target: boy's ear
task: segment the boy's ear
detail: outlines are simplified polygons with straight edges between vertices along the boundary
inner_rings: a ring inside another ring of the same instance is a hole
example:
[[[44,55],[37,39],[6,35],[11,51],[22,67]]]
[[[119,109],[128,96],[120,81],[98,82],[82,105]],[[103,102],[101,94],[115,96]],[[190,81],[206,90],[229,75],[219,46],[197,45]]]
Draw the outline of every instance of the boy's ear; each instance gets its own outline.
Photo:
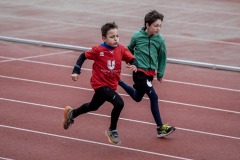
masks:
[[[147,23],[146,24],[146,28],[149,28],[150,25]]]
[[[106,37],[105,36],[102,36],[102,39],[105,43]]]

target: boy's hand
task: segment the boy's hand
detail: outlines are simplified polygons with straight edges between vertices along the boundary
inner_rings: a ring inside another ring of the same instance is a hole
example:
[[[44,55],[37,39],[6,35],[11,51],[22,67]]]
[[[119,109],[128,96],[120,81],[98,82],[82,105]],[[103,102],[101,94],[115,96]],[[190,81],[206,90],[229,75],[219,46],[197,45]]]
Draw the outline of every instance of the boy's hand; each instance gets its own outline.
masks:
[[[78,74],[74,73],[75,74],[71,74],[71,77],[73,81],[77,81],[78,79]]]
[[[137,72],[137,67],[134,65],[126,65],[127,68],[135,72]]]
[[[161,78],[157,77],[157,80],[161,83],[163,80],[163,78]]]

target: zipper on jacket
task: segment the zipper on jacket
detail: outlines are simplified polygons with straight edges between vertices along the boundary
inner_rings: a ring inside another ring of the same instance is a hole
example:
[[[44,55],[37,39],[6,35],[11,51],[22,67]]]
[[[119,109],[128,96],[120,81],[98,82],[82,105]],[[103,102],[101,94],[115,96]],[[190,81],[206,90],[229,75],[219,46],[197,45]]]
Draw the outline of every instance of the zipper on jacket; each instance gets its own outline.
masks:
[[[149,70],[151,70],[151,64],[152,60],[151,62],[150,48],[150,40],[151,36],[149,36],[149,41],[148,45],[149,53]]]

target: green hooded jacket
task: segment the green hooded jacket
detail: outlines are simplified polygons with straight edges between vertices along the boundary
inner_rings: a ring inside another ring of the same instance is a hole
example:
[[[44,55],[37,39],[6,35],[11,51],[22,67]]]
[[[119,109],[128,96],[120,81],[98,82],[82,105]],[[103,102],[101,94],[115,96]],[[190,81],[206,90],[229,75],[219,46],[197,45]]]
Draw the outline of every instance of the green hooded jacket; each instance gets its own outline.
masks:
[[[150,70],[157,70],[157,76],[158,78],[162,78],[164,74],[166,68],[167,58],[167,52],[164,37],[158,33],[158,34],[150,36],[149,36],[147,32],[142,29],[134,33],[128,46],[129,51],[133,54],[138,62],[138,68],[140,68],[147,71]]]

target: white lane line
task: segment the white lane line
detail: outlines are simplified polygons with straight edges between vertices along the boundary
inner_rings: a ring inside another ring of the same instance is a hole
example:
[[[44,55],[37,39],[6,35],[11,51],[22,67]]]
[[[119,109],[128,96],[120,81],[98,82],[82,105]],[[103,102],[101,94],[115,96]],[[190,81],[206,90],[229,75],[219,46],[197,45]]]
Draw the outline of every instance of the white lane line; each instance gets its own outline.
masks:
[[[0,61],[0,63],[10,62],[15,60],[17,59],[7,59],[9,60],[4,60]]]
[[[16,58],[12,58],[3,56],[0,56],[0,58],[5,59],[7,60],[1,60],[0,63],[9,62],[16,60]]]
[[[172,83],[177,83],[181,84],[190,85],[201,87],[209,88],[223,90],[236,92],[240,92],[240,90],[236,89],[233,89],[221,87],[212,86],[208,85],[198,84],[186,82],[177,81],[164,79],[164,81],[166,81]]]
[[[27,132],[43,135],[48,136],[60,138],[72,140],[77,141],[83,142],[87,143],[100,145],[110,147],[121,149],[132,151],[148,154],[159,156],[167,157],[175,159],[187,160],[191,160],[192,159],[170,155],[165,154],[161,153],[153,152],[139,149],[127,147],[117,145],[113,145],[100,142],[94,141],[83,139],[71,137],[60,135],[44,132],[33,130],[26,129],[22,128],[13,127],[13,126],[0,125],[0,127],[10,129],[22,131]]]
[[[64,51],[52,53],[38,55],[34,56],[30,56],[21,58],[17,58],[17,60],[22,60],[34,58],[42,57],[56,55],[60,54],[64,54],[74,52],[72,51],[71,51],[67,50],[69,51]]]
[[[165,37],[169,37],[179,39],[185,39],[189,40],[198,41],[208,42],[224,44],[231,45],[235,45],[239,46],[240,44],[240,43],[235,42],[231,42],[225,41],[217,40],[202,38],[193,38],[186,36],[176,35],[168,34],[164,34]],[[82,27],[88,27],[95,28],[99,28],[99,26],[94,25],[90,25],[75,23],[66,22],[58,21],[53,21],[41,19],[29,18],[19,17],[15,17],[18,18],[22,18],[30,20],[45,22],[52,23],[56,23],[66,25],[72,25]],[[121,31],[123,31],[132,33],[136,30],[126,29],[122,28]]]
[[[187,85],[191,85],[201,87],[216,89],[229,91],[240,92],[240,90],[236,89],[227,88],[214,86],[199,84],[187,82],[178,81],[165,79],[163,80],[169,82],[173,83],[177,83]],[[73,66],[62,65],[50,63],[44,62],[35,61],[31,60],[21,60],[23,61],[33,63],[37,63],[46,65],[50,65],[55,66],[69,68],[73,68]],[[86,68],[82,68],[82,70],[91,71],[92,71],[92,69]],[[131,74],[127,74],[121,73],[121,75],[126,76],[132,76]],[[156,78],[155,79],[156,81]]]
[[[181,39],[186,39],[196,41],[208,42],[215,43],[225,44],[229,45],[233,45],[240,46],[240,43],[238,42],[230,42],[226,41],[216,40],[201,38],[188,37],[179,35],[165,34],[164,35],[165,37],[169,37]]]
[[[198,84],[186,82],[177,81],[164,79],[164,81],[166,81],[172,83],[177,83],[181,84],[190,85],[201,87],[216,89],[230,91],[236,92],[240,92],[240,90],[228,88],[220,87],[206,85],[200,84]],[[73,68],[73,66],[69,66],[65,65],[57,64],[45,62],[36,61],[32,60],[27,60],[23,59],[21,60],[17,59],[20,61],[28,62],[30,63],[34,63],[48,65],[60,67],[69,68]],[[92,71],[92,69],[86,68],[82,68],[82,70],[91,71]],[[121,73],[121,75],[126,76],[132,76],[131,74],[127,74]],[[12,58],[4,57],[7,59],[7,58],[10,59]],[[7,62],[12,60],[5,60],[7,61]],[[18,60],[16,59],[11,59],[13,60]],[[1,55],[0,57],[1,59]],[[156,78],[155,79],[156,81]]]
[[[0,160],[13,160],[13,159],[2,157],[0,157]]]
[[[211,13],[222,14],[236,15],[240,15],[240,13],[234,12],[223,11],[221,7],[221,10],[217,9],[214,9],[216,10],[209,8],[209,9],[203,8],[205,9],[199,9],[202,7],[197,7],[197,8],[186,6],[188,7],[184,7],[177,5],[178,6],[169,5],[165,5],[157,3],[158,4],[154,4],[154,6],[157,6],[169,9],[178,9],[186,11],[197,12],[202,12],[207,13],[207,12]],[[98,12],[94,10],[82,10],[84,9],[78,10],[74,8],[64,8],[64,11],[68,10],[69,11],[74,11],[92,13],[103,14],[110,15],[121,16],[125,14],[115,13],[114,15],[114,13],[112,14],[104,12]],[[47,5],[43,6],[38,4],[27,4],[29,6],[37,7],[42,9],[43,8],[54,10],[59,10],[59,8],[54,7]],[[118,1],[114,1],[114,3],[125,4],[132,5],[136,5],[136,2],[126,1],[128,2]],[[22,5],[26,6],[26,4],[20,4],[14,3],[7,1],[8,2],[1,1],[1,3],[9,5]],[[144,6],[149,5],[149,3],[139,2],[138,3],[139,6]],[[113,1],[105,0],[103,1],[107,2],[111,2]],[[143,17],[137,16],[141,18]],[[181,1],[180,3],[182,4]],[[62,9],[61,7],[60,10]],[[209,5],[207,6],[209,7]],[[127,14],[126,16],[128,16]]]
[[[64,110],[64,108],[42,104],[35,103],[23,101],[11,99],[3,98],[0,97],[0,100],[12,102],[17,103],[28,104],[26,105],[37,106],[44,107],[53,109]],[[189,129],[177,127],[175,127],[179,130],[191,132],[203,134],[207,135],[216,136],[220,137],[233,139],[238,140],[240,140],[240,137],[237,137],[225,135],[213,133],[200,131]],[[136,120],[125,118],[120,117],[120,121],[121,120],[132,122],[151,125],[157,125],[154,123],[148,122]],[[109,117],[111,116],[107,115],[94,113],[88,112],[90,113],[86,113],[88,114],[96,116],[111,118]]]
[[[0,58],[5,59],[13,60],[17,58],[6,57],[4,56],[0,56]]]
[[[239,16],[240,14],[240,13],[234,12],[228,12],[220,10],[206,9],[202,9],[190,7],[173,6],[171,5],[162,5],[161,3],[160,7],[170,9],[176,9],[183,10],[189,12],[200,12],[209,13],[220,14],[224,14],[234,16]],[[78,10],[71,8],[64,8],[64,11],[69,10],[67,11],[83,12],[99,14],[106,15],[114,16],[119,17],[136,18],[142,18],[141,16],[137,16],[118,13],[108,13],[99,11],[91,10],[86,10],[80,9],[82,10]],[[59,10],[59,8],[48,6],[44,6],[44,8],[54,10]],[[33,4],[28,4],[29,6],[41,8],[42,10],[43,6],[41,4],[41,6]],[[138,2],[139,7],[140,6],[145,6],[150,4],[143,3],[141,2]],[[130,2],[120,2],[116,1],[113,3],[117,3],[124,4],[122,3],[130,4],[128,3]],[[23,5],[21,4],[11,3],[9,2],[6,4],[13,5]],[[129,3],[134,5],[135,5],[134,1],[133,3],[131,3]],[[0,2],[3,3],[7,3],[5,2]],[[172,21],[175,22],[175,20]],[[154,5],[157,6],[159,5]],[[61,8],[60,9],[61,11]],[[184,21],[183,22],[184,24]]]
[[[185,4],[181,2],[179,4],[181,3],[181,5],[174,6],[172,5],[167,5],[156,3],[158,4],[154,4],[155,8],[157,6],[162,8],[173,9],[178,9],[186,11],[197,12],[211,13],[220,14],[236,15],[240,15],[240,13],[236,12],[227,12],[222,10],[206,9],[199,6],[197,8],[186,6],[188,7],[182,7],[182,4]],[[115,3],[130,5],[134,5],[137,3],[130,1],[125,2],[119,1],[115,1]],[[139,8],[143,7],[144,5],[144,7],[148,5],[149,5],[149,3],[139,2],[138,1]],[[108,0],[103,0],[108,2],[110,1]],[[102,13],[106,13],[104,12],[99,12]],[[187,4],[189,3],[184,3]],[[214,4],[216,3],[212,3]],[[213,6],[215,5],[211,5]],[[208,6],[209,8],[209,5]]]
[[[212,24],[207,24],[192,22],[182,21],[172,20],[168,20],[167,18],[166,22],[168,22],[168,21],[172,23],[177,23],[178,25],[185,24],[192,26],[191,25],[193,26],[196,25],[205,27],[214,28],[226,29],[235,30],[240,30],[240,28],[238,27],[224,26],[218,25],[214,24],[216,25]]]
[[[93,89],[92,88],[88,88],[72,86],[60,84],[53,83],[40,81],[34,80],[25,79],[21,78],[12,77],[0,75],[0,78],[4,78],[17,80],[29,82],[37,83],[41,84],[57,86],[69,88],[84,90],[93,91]],[[172,101],[164,100],[158,100],[159,102],[163,102],[168,103],[180,105],[193,107],[197,108],[213,110],[218,111],[231,113],[240,114],[240,112],[231,110],[220,109],[216,108],[209,107],[197,105],[184,103]],[[123,96],[129,97],[129,95],[127,94],[118,93]],[[148,99],[150,98],[144,97],[142,98],[144,99]]]
[[[69,25],[85,27],[87,26],[95,28],[95,27],[99,28],[101,26],[91,25],[83,24],[70,22],[56,21],[49,20],[45,19],[34,18],[28,17],[20,17],[9,15],[0,15],[0,17],[12,18],[17,19],[23,19],[36,21],[52,23],[56,23],[60,24]],[[181,24],[185,24],[194,26],[194,25],[206,27],[216,28],[236,30],[240,30],[240,28],[238,27],[225,26],[217,25],[208,24],[192,22],[182,21],[171,20],[167,19],[166,22],[177,23],[178,25]],[[142,17],[137,16],[125,15],[121,15],[119,16],[130,18],[135,18],[142,19]],[[133,32],[133,30],[128,30],[125,28],[121,28],[122,31],[122,29],[124,30]],[[99,12],[96,13],[103,14],[105,13]],[[120,15],[116,15],[114,16],[118,16]],[[112,13],[111,15],[113,16]],[[80,12],[82,12],[81,10]],[[91,13],[93,13],[92,11]],[[186,38],[188,38],[187,36]]]
[[[64,54],[73,52],[75,51],[71,51],[67,50],[69,51],[56,52],[52,53],[44,54],[33,56],[24,57],[20,58],[13,58],[2,56],[0,56],[0,58],[6,59],[8,60],[4,60],[0,61],[0,63],[4,62],[17,61],[15,60],[22,61],[27,59],[36,58],[43,57],[56,55],[60,54]]]

